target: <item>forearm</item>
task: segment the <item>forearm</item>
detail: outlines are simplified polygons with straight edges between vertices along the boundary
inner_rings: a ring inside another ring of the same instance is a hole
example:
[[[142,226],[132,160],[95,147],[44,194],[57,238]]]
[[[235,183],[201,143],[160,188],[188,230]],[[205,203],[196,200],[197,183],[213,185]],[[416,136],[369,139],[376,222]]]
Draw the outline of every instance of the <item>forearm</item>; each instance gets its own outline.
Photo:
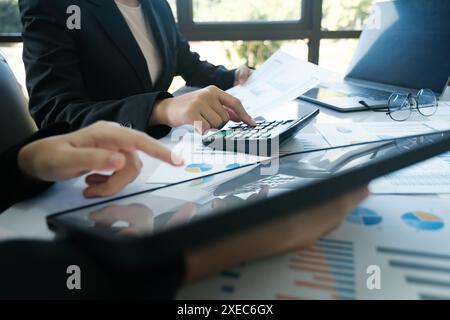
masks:
[[[156,92],[154,93],[146,93],[132,96],[119,100],[97,101],[91,101],[85,98],[81,99],[74,96],[63,95],[55,97],[52,101],[45,101],[38,98],[30,100],[31,110],[34,117],[40,127],[45,127],[55,122],[64,121],[69,122],[74,129],[80,129],[101,120],[115,122],[120,124],[149,134],[154,137],[159,138],[167,134],[170,130],[170,128],[160,126],[156,123],[150,126],[150,120],[152,116],[154,106],[159,101],[171,97],[171,95],[165,92]]]
[[[30,198],[44,191],[52,185],[51,183],[42,182],[28,177],[20,170],[18,163],[18,154],[23,146],[34,141],[58,134],[63,134],[70,131],[70,126],[66,123],[59,123],[38,132],[25,141],[0,154],[1,171],[0,188],[2,191],[0,194],[0,212],[17,202]]]

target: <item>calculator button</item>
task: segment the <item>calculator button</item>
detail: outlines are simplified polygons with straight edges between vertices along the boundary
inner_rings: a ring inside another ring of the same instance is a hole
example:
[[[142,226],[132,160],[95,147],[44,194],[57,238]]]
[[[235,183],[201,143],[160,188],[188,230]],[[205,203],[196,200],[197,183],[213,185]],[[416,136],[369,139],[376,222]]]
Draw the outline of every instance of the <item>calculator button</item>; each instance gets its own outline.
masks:
[[[230,130],[223,130],[219,132],[219,136],[221,135],[222,137],[226,137],[232,134],[234,132]]]

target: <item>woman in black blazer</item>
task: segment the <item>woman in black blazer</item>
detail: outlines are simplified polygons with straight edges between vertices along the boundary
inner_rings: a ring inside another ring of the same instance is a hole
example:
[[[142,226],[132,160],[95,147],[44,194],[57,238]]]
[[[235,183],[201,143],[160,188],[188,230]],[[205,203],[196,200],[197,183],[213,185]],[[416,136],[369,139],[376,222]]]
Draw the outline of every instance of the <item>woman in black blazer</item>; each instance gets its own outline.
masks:
[[[245,262],[296,249],[313,243],[317,238],[335,228],[350,210],[367,196],[367,189],[358,191],[327,202],[323,205],[301,212],[297,215],[226,238],[219,242],[188,252],[183,256],[164,261],[157,265],[144,265],[139,268],[127,268],[111,265],[71,243],[63,241],[48,242],[21,240],[0,242],[0,299],[32,298],[37,299],[147,298],[152,299],[172,298],[182,283],[189,283]],[[146,135],[111,123],[102,122],[68,135],[70,128],[67,123],[55,124],[36,134],[29,140],[0,154],[0,211],[13,203],[35,195],[47,189],[53,182],[68,179],[93,171],[106,170],[115,172],[110,176],[91,175],[86,179],[87,185],[84,195],[88,197],[107,196],[116,193],[139,174],[140,163],[135,150],[141,150],[152,156],[175,165],[182,165],[182,160],[175,157],[169,151]],[[81,290],[69,290],[66,285],[67,267],[75,264],[81,268]]]
[[[247,67],[230,71],[201,60],[198,54],[191,52],[188,42],[178,31],[171,9],[165,0],[117,0],[124,3],[140,5],[147,19],[150,31],[153,35],[160,58],[161,75],[156,79],[152,79],[148,68],[153,62],[147,61],[135,37],[114,0],[19,0],[23,27],[24,52],[23,57],[27,74],[27,86],[30,98],[30,112],[40,128],[59,121],[67,121],[75,128],[81,128],[99,120],[109,120],[160,137],[167,134],[171,127],[197,123],[202,132],[212,128],[221,128],[228,120],[241,121],[254,125],[254,121],[245,111],[240,101],[222,91],[247,80],[251,72]],[[174,99],[167,91],[173,79],[180,74],[190,86],[208,88]],[[66,12],[73,5],[80,7],[81,21],[80,29],[68,28],[67,22],[71,15]]]

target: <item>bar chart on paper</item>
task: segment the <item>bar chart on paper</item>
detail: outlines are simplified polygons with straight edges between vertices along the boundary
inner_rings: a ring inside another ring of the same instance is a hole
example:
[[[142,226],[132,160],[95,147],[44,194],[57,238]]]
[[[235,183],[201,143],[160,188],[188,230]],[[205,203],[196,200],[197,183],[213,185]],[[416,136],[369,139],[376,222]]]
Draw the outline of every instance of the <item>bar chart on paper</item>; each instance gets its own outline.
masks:
[[[417,293],[416,299],[427,300],[450,300],[450,255],[414,250],[409,250],[390,247],[377,247],[378,253],[387,257],[389,267],[402,272],[402,279],[408,290]]]
[[[297,273],[298,279],[294,280],[293,285],[297,294],[292,294],[281,292],[276,294],[276,299],[289,300],[321,299],[344,300],[352,300],[356,299],[354,264],[353,243],[344,241],[328,240],[323,239],[316,246],[298,253],[290,259],[289,268]]]
[[[447,229],[450,224],[450,201],[436,198],[387,196],[372,196],[350,214],[340,228],[318,242],[315,246],[296,252],[253,263],[228,271],[182,291],[180,299],[270,299],[293,300],[317,300],[392,299],[450,299],[450,250],[447,245],[450,241],[450,234]],[[368,266],[378,265],[382,271],[381,282],[381,290],[372,290],[367,288]]]
[[[313,299],[353,300],[357,298],[354,259],[354,244],[350,241],[323,239],[316,245],[307,249],[267,260],[262,263],[252,263],[229,270],[207,280],[184,289],[179,294],[178,299],[221,299],[225,300],[244,299],[308,300]]]

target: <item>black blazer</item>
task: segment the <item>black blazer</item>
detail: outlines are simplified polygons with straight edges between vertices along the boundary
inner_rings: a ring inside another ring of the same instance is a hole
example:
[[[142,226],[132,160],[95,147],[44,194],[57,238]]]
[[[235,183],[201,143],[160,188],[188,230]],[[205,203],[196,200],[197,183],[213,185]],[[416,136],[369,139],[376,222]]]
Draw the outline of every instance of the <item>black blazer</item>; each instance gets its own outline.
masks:
[[[75,128],[83,127],[99,120],[114,121],[157,136],[169,133],[169,128],[161,126],[149,128],[148,124],[156,100],[171,97],[167,92],[174,76],[181,75],[190,86],[203,87],[209,85],[215,85],[223,89],[229,89],[234,83],[234,72],[200,60],[199,55],[191,52],[188,43],[178,30],[171,10],[166,0],[141,0],[143,8],[148,17],[163,60],[163,74],[156,82],[151,79],[145,59],[125,20],[113,0],[19,0],[23,29],[24,51],[23,56],[27,74],[27,85],[30,97],[30,111],[39,127],[44,127],[58,121],[67,121]],[[69,30],[66,25],[69,16],[66,12],[69,5],[78,5],[81,10],[81,30]]]

